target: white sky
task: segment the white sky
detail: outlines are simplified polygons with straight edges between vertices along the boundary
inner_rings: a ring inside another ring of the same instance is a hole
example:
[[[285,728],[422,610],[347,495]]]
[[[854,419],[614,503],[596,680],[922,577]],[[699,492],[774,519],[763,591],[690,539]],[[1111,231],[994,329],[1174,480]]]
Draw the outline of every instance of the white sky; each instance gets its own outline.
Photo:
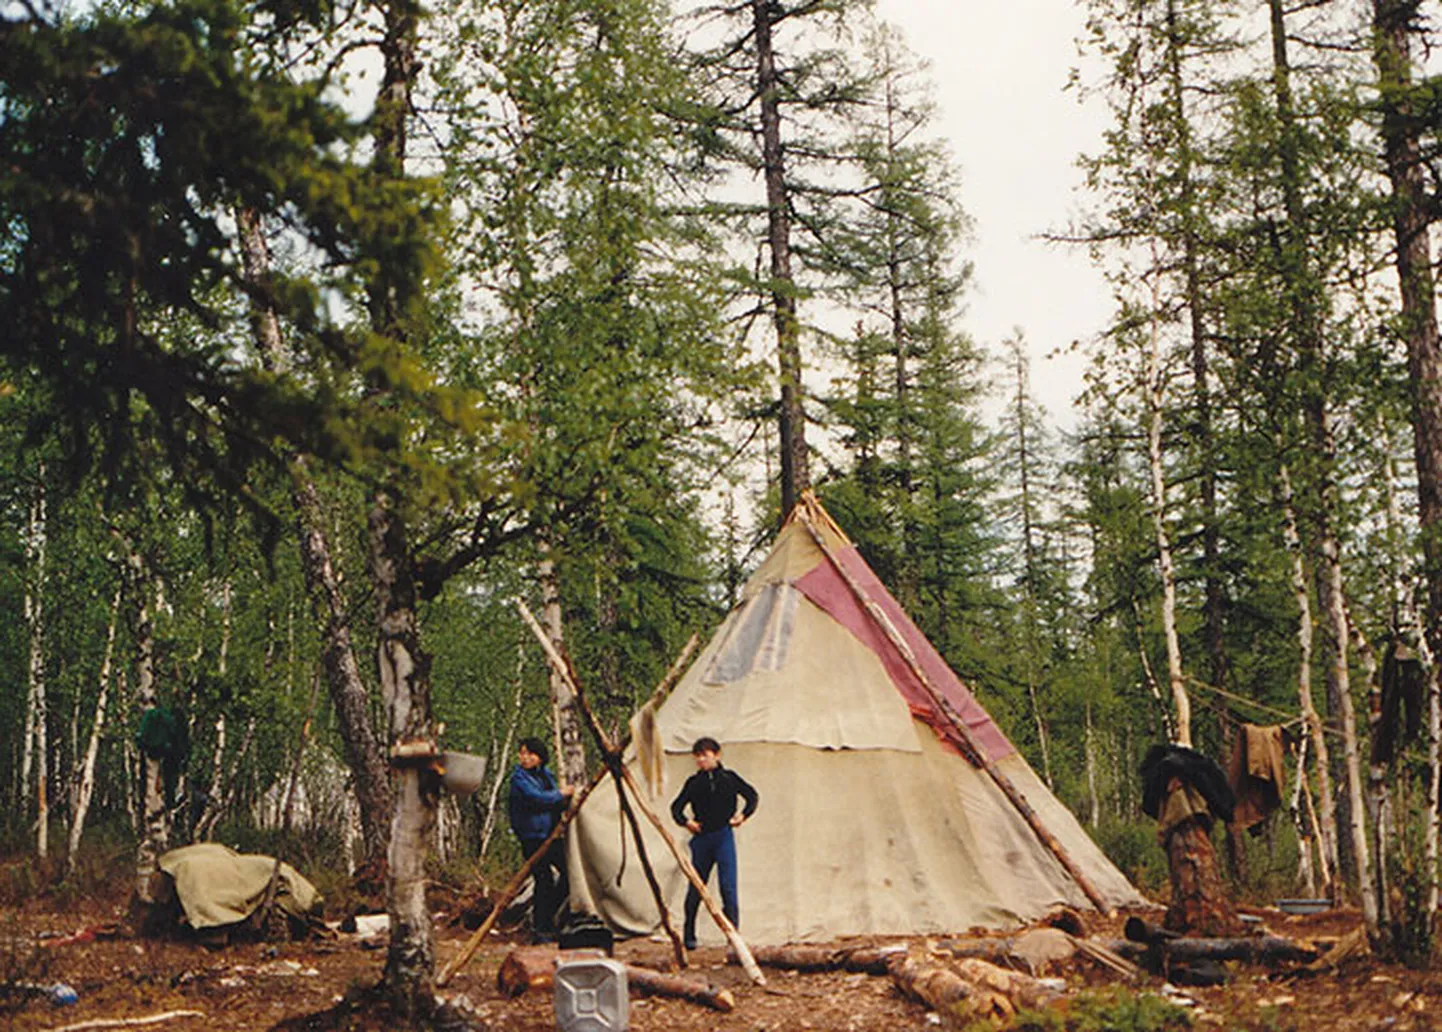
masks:
[[[1072,401],[1081,389],[1083,358],[1076,352],[1048,358],[1077,339],[1086,340],[1102,328],[1111,308],[1109,289],[1082,249],[1047,244],[1035,237],[1045,231],[1062,229],[1084,200],[1075,190],[1082,180],[1074,161],[1080,152],[1097,152],[1108,115],[1099,99],[1080,105],[1074,92],[1063,92],[1069,70],[1080,62],[1074,41],[1083,27],[1082,13],[1071,0],[877,0],[877,14],[901,28],[911,48],[931,63],[939,111],[939,134],[949,140],[962,175],[961,201],[975,222],[975,238],[968,254],[975,266],[975,283],[962,324],[978,342],[997,354],[1000,341],[1020,326],[1031,345],[1033,390],[1055,424],[1073,426]]]

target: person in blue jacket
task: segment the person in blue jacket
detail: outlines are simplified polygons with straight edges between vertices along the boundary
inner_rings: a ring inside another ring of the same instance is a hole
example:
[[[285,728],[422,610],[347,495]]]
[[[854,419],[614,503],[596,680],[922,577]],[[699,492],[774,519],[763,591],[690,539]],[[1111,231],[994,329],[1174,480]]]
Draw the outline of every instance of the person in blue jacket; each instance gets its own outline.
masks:
[[[510,822],[526,857],[536,853],[554,828],[574,790],[572,786],[558,787],[555,777],[547,768],[548,750],[539,738],[529,737],[522,740],[518,750],[518,762],[512,773],[508,804]],[[569,895],[565,861],[564,840],[564,836],[554,842],[533,869],[534,887],[532,910],[533,930],[538,941],[549,941],[554,938],[556,913]]]

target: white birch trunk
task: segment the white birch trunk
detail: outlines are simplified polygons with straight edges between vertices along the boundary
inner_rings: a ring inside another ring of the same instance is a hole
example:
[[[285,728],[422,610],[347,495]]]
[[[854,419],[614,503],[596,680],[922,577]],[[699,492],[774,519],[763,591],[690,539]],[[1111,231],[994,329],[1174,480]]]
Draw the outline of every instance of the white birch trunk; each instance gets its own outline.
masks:
[[[524,685],[524,645],[518,648],[516,684],[511,711],[504,740],[499,753],[489,758],[488,762],[493,771],[491,786],[488,794],[487,809],[479,840],[478,857],[485,858],[497,821],[499,796],[501,788],[509,769],[509,761],[519,723]]]
[[[1097,781],[1097,769],[1095,735],[1090,700],[1085,707],[1085,754],[1086,774],[1090,807],[1089,812],[1089,822],[1093,831],[1098,830],[1100,814],[1100,804]]]
[[[377,602],[377,670],[393,748],[402,743],[434,743],[429,682],[430,659],[421,646],[417,620],[415,588],[405,524],[386,497],[379,496],[369,516],[371,574]],[[430,916],[425,904],[425,858],[433,842],[436,819],[436,796],[422,789],[422,771],[415,765],[402,766],[395,778],[394,806],[389,847],[388,909],[391,932],[383,984],[397,1020],[408,1025],[434,1004],[434,942]]]
[[[31,704],[28,714],[34,750],[37,855],[43,860],[48,855],[49,785],[48,703],[44,657],[44,592],[46,577],[47,528],[46,497],[43,479],[45,470],[41,464],[29,509],[25,542],[26,575],[23,606],[28,642],[28,694]]]
[[[142,814],[135,872],[136,901],[145,906],[155,902],[151,889],[151,880],[156,871],[159,856],[167,850],[169,838],[168,817],[165,805],[162,762],[142,753],[139,757],[141,776],[140,808]],[[136,665],[137,683],[134,704],[141,715],[158,705],[154,664],[154,613],[164,606],[160,585],[139,553],[132,548],[129,560],[135,579],[139,601],[135,619]]]
[[[1302,792],[1307,778],[1306,761],[1309,738],[1303,734],[1298,746],[1295,777],[1289,807],[1289,811],[1295,825],[1298,841],[1298,882],[1308,898],[1315,898],[1316,884],[1312,861],[1313,836],[1306,817],[1302,809]]]
[[[1330,895],[1335,891],[1332,876],[1338,864],[1337,830],[1334,800],[1330,779],[1330,761],[1324,726],[1314,704],[1311,687],[1311,663],[1314,644],[1314,629],[1310,597],[1289,469],[1284,463],[1279,469],[1279,487],[1283,504],[1283,528],[1284,542],[1291,559],[1291,579],[1294,597],[1298,606],[1298,640],[1299,646],[1298,683],[1299,706],[1313,746],[1321,807],[1319,832],[1321,839],[1319,852],[1320,872],[1323,889]]]
[[[1319,580],[1320,601],[1326,611],[1332,648],[1328,684],[1334,719],[1342,736],[1344,770],[1348,815],[1346,834],[1357,869],[1358,887],[1364,919],[1368,928],[1375,929],[1377,925],[1375,889],[1370,864],[1370,852],[1366,831],[1366,807],[1361,774],[1360,752],[1350,682],[1349,655],[1349,634],[1339,545],[1328,514],[1320,533],[1320,548],[1323,566]]]
[[[77,787],[67,846],[67,863],[69,870],[74,871],[80,842],[94,790],[96,769],[101,738],[104,728],[110,687],[114,648],[123,586],[117,586],[111,608],[106,641],[99,673],[95,715],[88,739],[85,755],[77,777]]]
[[[1162,448],[1164,378],[1161,367],[1161,340],[1160,329],[1154,315],[1149,338],[1145,392],[1147,416],[1148,461],[1150,477],[1154,531],[1158,550],[1158,565],[1162,591],[1161,616],[1168,663],[1168,681],[1175,714],[1174,742],[1185,747],[1192,746],[1190,700],[1185,681],[1176,623],[1176,589],[1173,556],[1166,525],[1166,487]]]
[[[555,767],[562,783],[578,786],[585,784],[587,780],[582,718],[572,692],[563,679],[551,670],[549,680],[556,745]],[[542,622],[551,641],[563,655],[564,640],[563,619],[559,578],[546,541],[539,543],[542,555],[538,570],[543,602]]]

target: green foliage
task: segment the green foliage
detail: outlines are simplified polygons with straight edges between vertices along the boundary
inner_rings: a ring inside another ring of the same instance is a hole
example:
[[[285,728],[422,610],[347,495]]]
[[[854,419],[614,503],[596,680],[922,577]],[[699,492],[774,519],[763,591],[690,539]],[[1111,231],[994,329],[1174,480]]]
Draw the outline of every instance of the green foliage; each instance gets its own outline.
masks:
[[[1155,994],[1116,987],[1108,989],[1078,993],[1065,1012],[1045,1011],[1019,1011],[1004,1027],[1011,1032],[1182,1032],[1193,1027],[1191,1017],[1186,1010]],[[973,1032],[981,1032],[981,1025],[972,1025]]]
[[[359,416],[357,400],[326,362],[402,391],[421,391],[399,353],[337,321],[333,301],[382,263],[395,275],[421,276],[431,261],[428,234],[434,200],[425,181],[383,182],[345,155],[360,128],[322,97],[324,81],[296,82],[253,59],[249,11],[228,0],[182,0],[124,13],[97,8],[62,22],[20,17],[0,22],[0,101],[7,130],[0,139],[0,216],[8,241],[0,252],[0,316],[8,327],[3,353],[15,375],[32,374],[52,393],[32,432],[62,434],[68,456],[83,470],[97,452],[111,479],[150,483],[166,468],[191,504],[213,512],[222,494],[259,509],[250,468],[273,461],[277,441],[347,464],[396,447],[400,428],[379,409]],[[277,276],[269,299],[293,327],[295,342],[317,360],[303,379],[235,360],[245,344],[234,301],[245,292],[229,224],[236,207],[283,218],[298,247],[314,249],[309,276]]]

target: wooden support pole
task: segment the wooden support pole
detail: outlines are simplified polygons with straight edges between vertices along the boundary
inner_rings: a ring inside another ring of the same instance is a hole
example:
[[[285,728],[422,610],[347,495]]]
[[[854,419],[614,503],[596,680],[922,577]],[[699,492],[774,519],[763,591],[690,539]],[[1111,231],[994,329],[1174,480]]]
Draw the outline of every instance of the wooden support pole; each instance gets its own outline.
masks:
[[[632,801],[658,832],[687,879],[697,891],[704,906],[730,944],[748,977],[757,985],[765,986],[765,977],[738,930],[726,916],[669,830],[649,805],[629,769],[623,764],[577,682],[569,663],[550,640],[522,599],[515,599],[517,608],[539,642],[559,676],[567,681],[603,753],[617,758],[615,768],[632,794]]]
[[[537,851],[533,853],[496,899],[490,912],[459,953],[446,964],[436,980],[437,987],[443,987],[474,954],[505,908],[518,893],[536,865],[555,841],[559,839],[579,811],[582,804],[609,772],[604,765],[574,798],[554,829]],[[654,697],[663,698],[680,674],[686,659],[698,641],[698,636],[694,634],[657,687]],[[549,645],[549,638],[542,633],[542,642]],[[532,615],[531,622],[533,629],[537,626]]]
[[[867,613],[896,649],[933,702],[958,732],[971,762],[985,771],[1025,821],[1042,844],[1051,852],[1096,908],[1105,915],[1112,911],[1106,900],[1076,864],[1062,845],[1042,822],[1039,816],[1008,776],[999,769],[957,711],[932,683],[909,646],[865,589],[843,565],[808,515],[807,499],[793,510],[793,515],[799,520]]]
[[[554,843],[560,838],[579,811],[585,800],[607,775],[607,769],[602,766],[582,790],[576,794],[570,806],[561,817],[549,835],[525,863],[497,897],[490,912],[460,951],[445,966],[436,978],[435,985],[442,988],[473,955],[499,918],[500,914],[519,892],[536,865]]]
[[[678,967],[683,970],[688,967],[688,957],[683,940],[674,926],[645,844],[639,822],[628,800],[622,782],[617,778],[616,783],[619,806],[622,814],[629,826],[648,885],[657,904],[663,928],[671,942]]]

